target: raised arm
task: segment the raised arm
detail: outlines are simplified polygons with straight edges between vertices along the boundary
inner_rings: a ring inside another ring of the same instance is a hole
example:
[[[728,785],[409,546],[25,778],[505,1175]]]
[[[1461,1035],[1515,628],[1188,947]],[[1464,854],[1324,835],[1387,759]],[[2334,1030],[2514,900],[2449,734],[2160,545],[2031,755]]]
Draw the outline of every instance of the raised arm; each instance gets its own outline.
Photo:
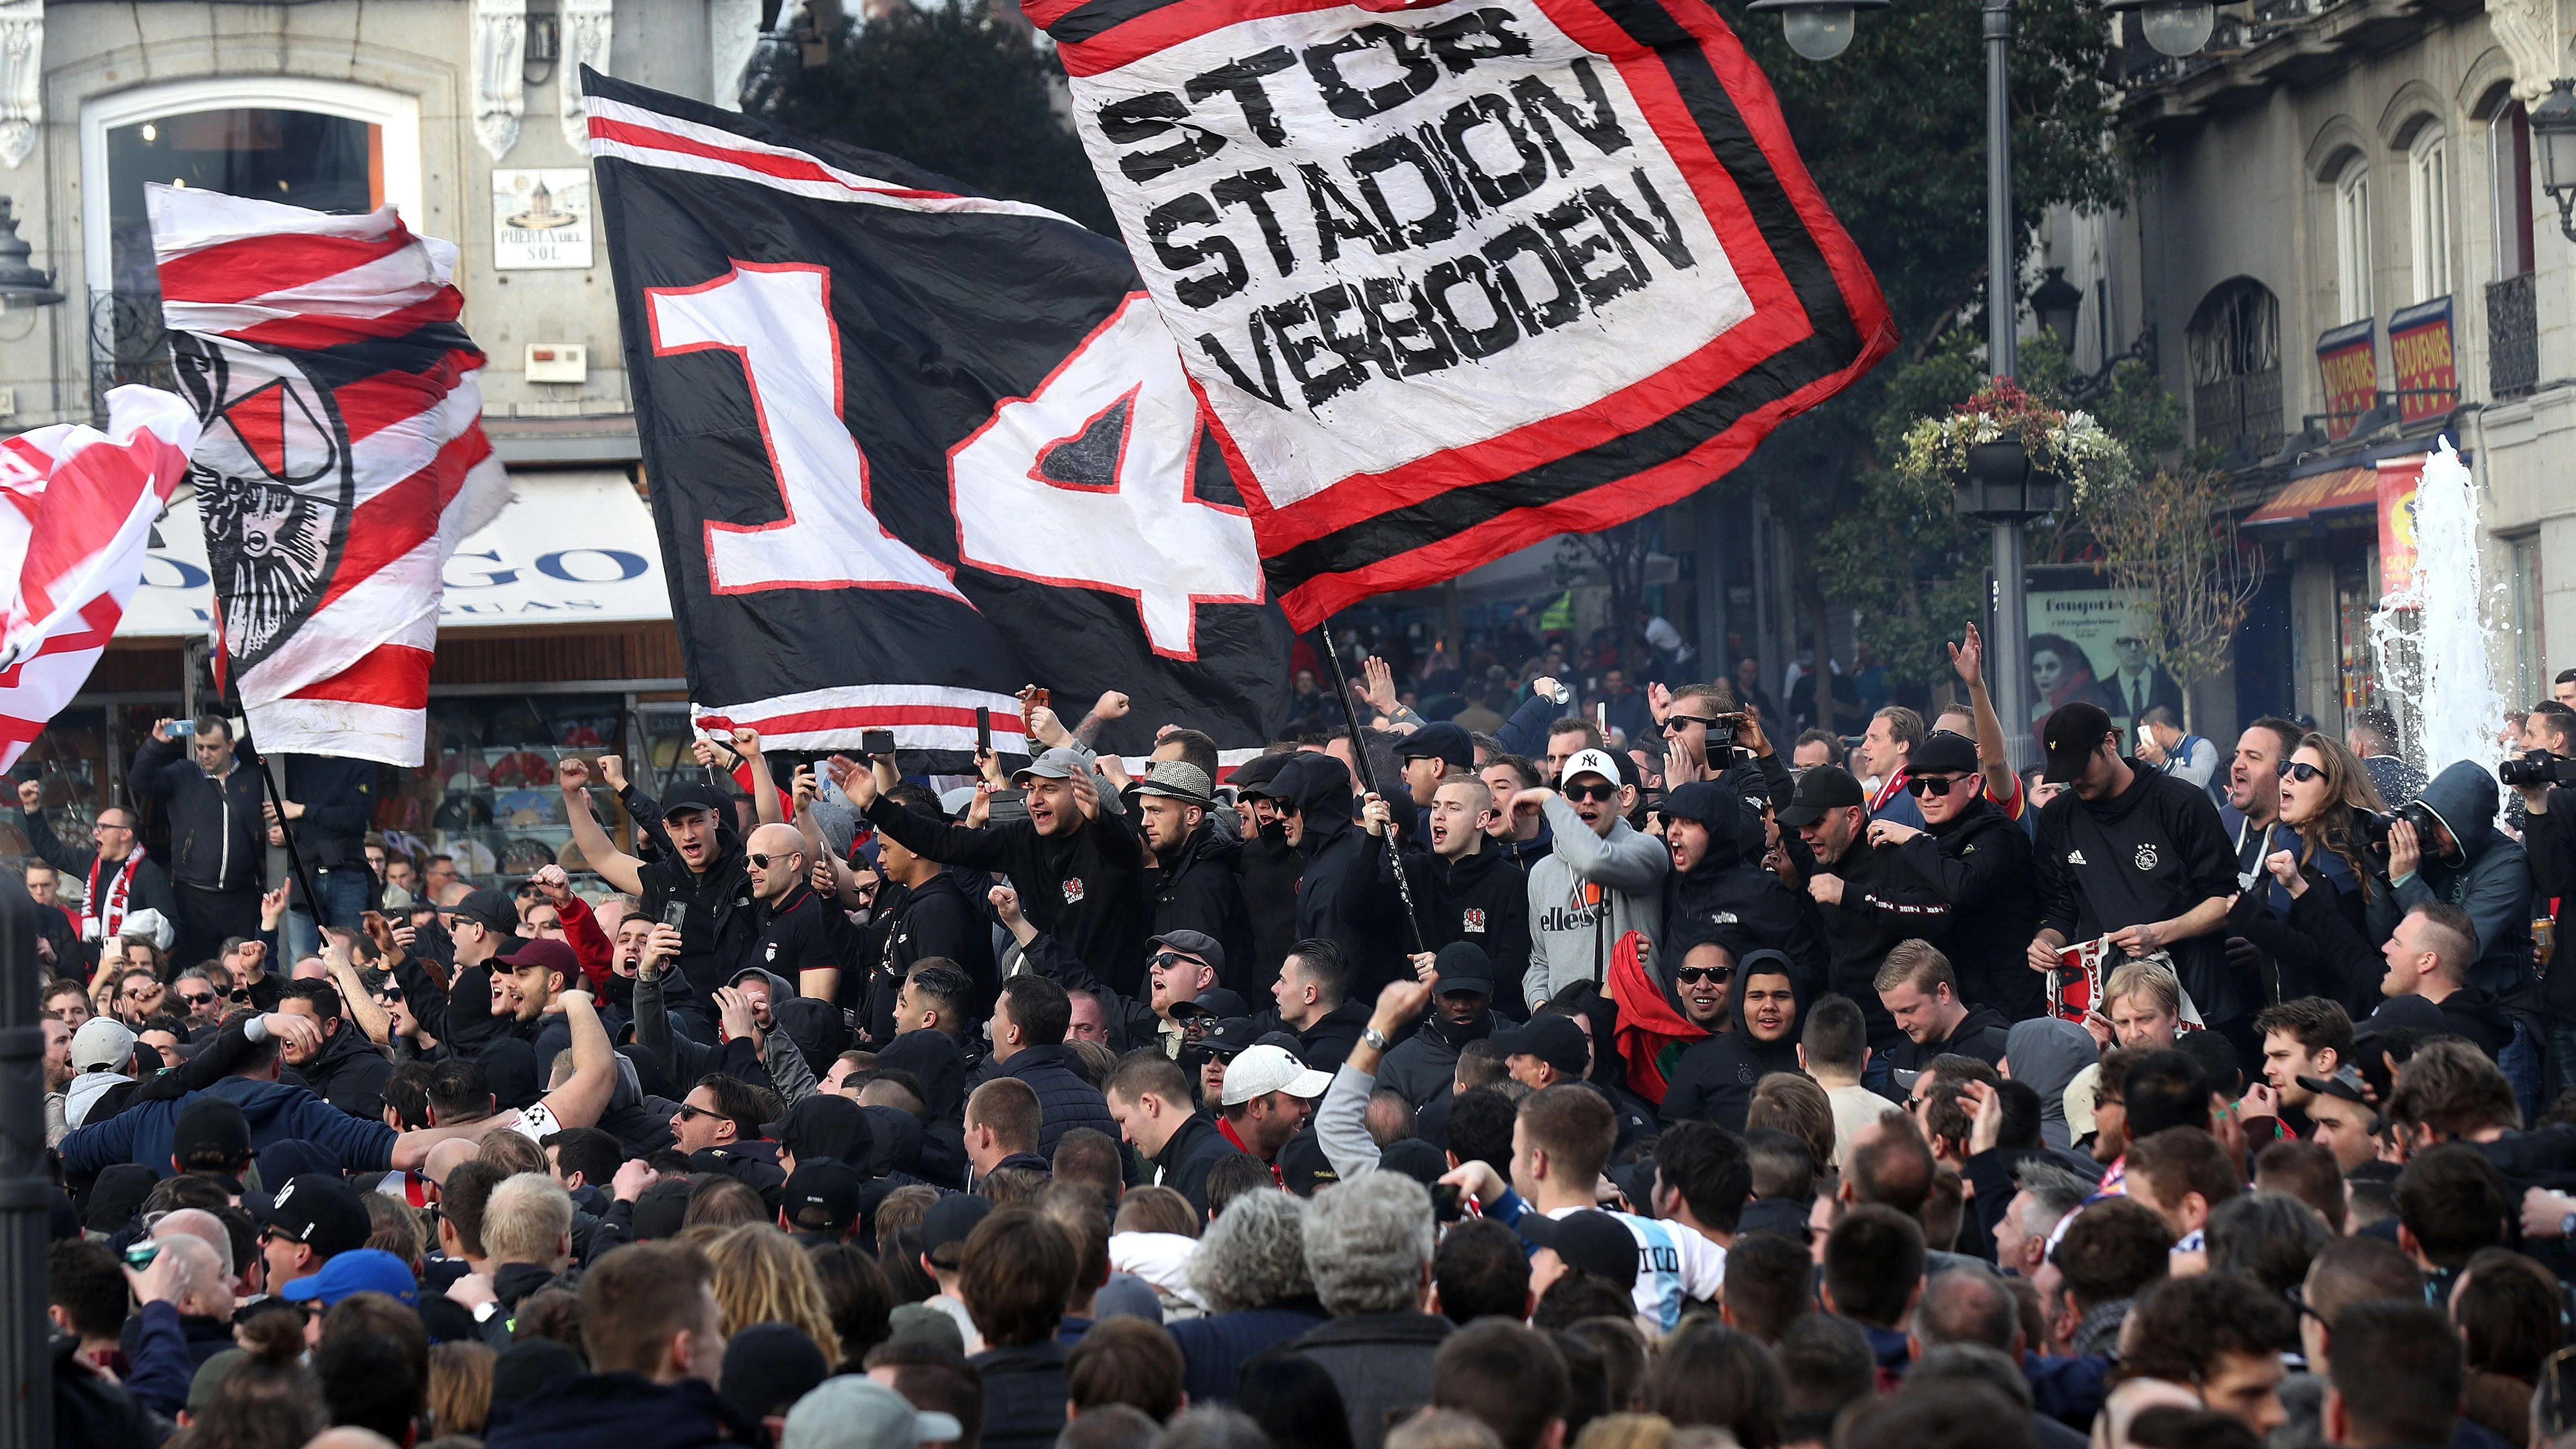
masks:
[[[578,758],[567,758],[558,766],[558,778],[564,796],[566,817],[575,843],[590,867],[619,892],[641,894],[640,861],[616,848],[594,816],[586,788],[589,781],[589,766]]]
[[[1992,700],[1982,672],[1982,637],[1974,622],[1965,623],[1963,643],[1949,646],[1952,663],[1968,691],[1976,732],[1976,745],[1980,767],[1989,782],[2012,781],[2011,788],[2002,796],[1997,796],[1989,784],[1988,797],[2003,804],[2018,796],[2019,781],[2009,759],[2009,738]]]
[[[733,741],[749,776],[758,824],[782,823],[778,794],[756,730],[738,727],[733,733]]]
[[[570,1028],[574,1075],[546,1095],[539,1104],[564,1128],[594,1127],[611,1103],[617,1079],[616,1055],[588,991],[571,991],[560,994],[546,1010],[566,1016]]]
[[[322,960],[343,1000],[344,1011],[372,1042],[382,1047],[390,1041],[392,1020],[385,1008],[372,999],[352,962],[350,936],[337,928],[326,928]]]

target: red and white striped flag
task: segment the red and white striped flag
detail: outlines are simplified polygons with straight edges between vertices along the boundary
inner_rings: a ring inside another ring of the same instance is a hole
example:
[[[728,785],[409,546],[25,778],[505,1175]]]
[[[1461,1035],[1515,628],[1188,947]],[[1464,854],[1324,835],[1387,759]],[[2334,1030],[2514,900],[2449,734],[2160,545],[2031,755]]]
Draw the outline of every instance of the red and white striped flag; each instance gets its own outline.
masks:
[[[461,539],[492,520],[509,499],[508,477],[480,428],[479,351],[458,322],[463,298],[451,281],[455,244],[412,234],[390,205],[365,216],[337,216],[199,190],[150,186],[147,200],[178,381],[205,426],[192,458],[215,587],[217,656],[236,680],[253,736],[264,751],[350,756],[415,767],[423,761],[427,686],[438,626],[442,567]]]
[[[187,402],[171,393],[128,385],[108,393],[109,426],[106,432],[84,425],[55,425],[0,440],[0,577],[15,580],[0,599],[0,771],[6,771],[88,678],[140,580],[151,530],[185,472],[200,426]]]

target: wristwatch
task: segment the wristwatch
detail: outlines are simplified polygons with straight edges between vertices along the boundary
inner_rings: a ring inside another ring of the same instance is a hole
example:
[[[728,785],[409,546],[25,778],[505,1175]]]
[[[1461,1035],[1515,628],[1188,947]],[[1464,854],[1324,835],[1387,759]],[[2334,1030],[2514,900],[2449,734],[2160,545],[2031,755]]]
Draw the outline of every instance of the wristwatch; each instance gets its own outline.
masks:
[[[1390,1040],[1384,1032],[1377,1028],[1373,1023],[1364,1029],[1361,1040],[1366,1045],[1373,1050],[1383,1053],[1390,1047]]]

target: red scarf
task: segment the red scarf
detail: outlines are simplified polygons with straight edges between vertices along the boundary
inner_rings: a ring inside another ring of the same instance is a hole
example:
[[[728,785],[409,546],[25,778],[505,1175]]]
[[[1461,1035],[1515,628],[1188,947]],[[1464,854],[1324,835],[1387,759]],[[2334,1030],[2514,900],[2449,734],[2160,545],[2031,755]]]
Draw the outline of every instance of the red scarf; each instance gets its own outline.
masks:
[[[1904,791],[1910,776],[1910,768],[1901,768],[1883,783],[1869,803],[1868,812],[1873,817],[1900,793]]]
[[[1649,1101],[1660,1105],[1667,1091],[1667,1055],[1676,1058],[1681,1050],[1712,1035],[1676,1011],[1646,963],[1642,933],[1631,930],[1619,939],[1608,974],[1609,991],[1619,1013],[1614,1039],[1627,1067],[1627,1086]]]
[[[100,857],[93,858],[80,920],[82,940],[104,942],[117,936],[130,909],[130,895],[136,871],[147,853],[138,842],[102,889],[100,871],[109,864]]]

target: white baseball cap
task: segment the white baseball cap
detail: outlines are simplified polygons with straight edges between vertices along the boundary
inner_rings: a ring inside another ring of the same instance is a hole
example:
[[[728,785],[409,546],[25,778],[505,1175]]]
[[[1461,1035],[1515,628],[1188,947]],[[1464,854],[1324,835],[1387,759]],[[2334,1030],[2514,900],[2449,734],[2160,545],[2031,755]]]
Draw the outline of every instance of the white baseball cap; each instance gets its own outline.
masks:
[[[1614,787],[1624,784],[1624,777],[1613,757],[1606,750],[1584,749],[1567,758],[1559,774],[1560,785],[1586,773],[1599,775]]]
[[[1222,1105],[1234,1106],[1273,1092],[1285,1091],[1292,1096],[1309,1099],[1319,1097],[1329,1088],[1332,1079],[1328,1074],[1306,1067],[1296,1056],[1276,1045],[1254,1045],[1239,1053],[1227,1064],[1223,1081]]]

